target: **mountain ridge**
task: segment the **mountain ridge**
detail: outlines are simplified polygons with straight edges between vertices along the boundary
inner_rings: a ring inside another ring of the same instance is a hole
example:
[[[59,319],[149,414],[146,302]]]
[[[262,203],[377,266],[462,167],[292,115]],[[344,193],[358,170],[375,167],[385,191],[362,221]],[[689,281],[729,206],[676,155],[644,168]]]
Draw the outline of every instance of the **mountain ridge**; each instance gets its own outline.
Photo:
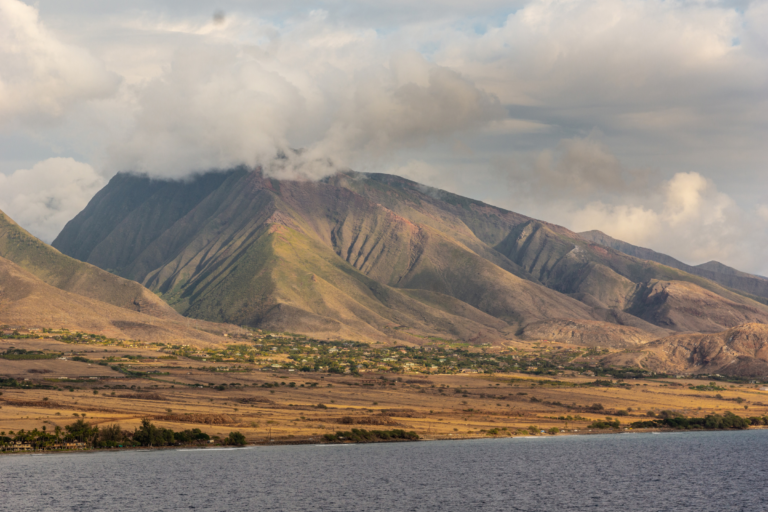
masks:
[[[78,255],[90,263],[143,283],[186,315],[213,321],[233,321],[248,325],[311,331],[321,327],[325,334],[378,340],[399,339],[418,342],[419,336],[437,335],[465,339],[511,339],[534,324],[572,322],[589,335],[620,345],[629,331],[615,328],[619,325],[646,332],[636,339],[662,336],[671,331],[721,331],[745,321],[768,323],[768,308],[742,291],[730,289],[696,274],[629,255],[559,226],[390,175],[343,172],[318,181],[278,180],[243,167],[179,182],[161,182],[123,174],[116,176],[58,236],[53,246]],[[114,204],[109,220],[100,226],[101,211]],[[709,319],[701,313],[703,306],[721,312]]]
[[[768,297],[768,278],[743,272],[716,261],[711,261],[698,265],[688,265],[672,257],[655,251],[630,244],[616,239],[596,230],[579,233],[579,235],[590,241],[619,251],[625,254],[643,259],[657,262],[713,281],[725,287],[757,297],[765,301]]]

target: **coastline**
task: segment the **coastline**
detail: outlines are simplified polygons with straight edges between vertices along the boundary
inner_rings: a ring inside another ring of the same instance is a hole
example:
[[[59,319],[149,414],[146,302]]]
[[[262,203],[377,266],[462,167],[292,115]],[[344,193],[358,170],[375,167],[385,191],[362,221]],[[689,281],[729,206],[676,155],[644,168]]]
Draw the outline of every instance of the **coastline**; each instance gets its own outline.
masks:
[[[177,446],[117,448],[98,448],[79,450],[66,450],[6,451],[0,452],[0,456],[29,455],[42,456],[72,454],[107,453],[138,452],[142,451],[209,450],[229,450],[250,449],[271,446],[300,446],[304,445],[319,446],[342,446],[376,444],[438,442],[443,441],[539,439],[552,439],[566,437],[589,436],[611,436],[627,434],[687,434],[701,432],[737,432],[767,430],[765,427],[753,427],[746,429],[638,429],[615,431],[597,431],[561,433],[554,435],[547,434],[535,435],[491,436],[466,436],[422,438],[415,440],[384,440],[368,442],[324,442],[319,439],[276,439],[247,444],[243,446],[216,445],[204,446],[183,445]]]

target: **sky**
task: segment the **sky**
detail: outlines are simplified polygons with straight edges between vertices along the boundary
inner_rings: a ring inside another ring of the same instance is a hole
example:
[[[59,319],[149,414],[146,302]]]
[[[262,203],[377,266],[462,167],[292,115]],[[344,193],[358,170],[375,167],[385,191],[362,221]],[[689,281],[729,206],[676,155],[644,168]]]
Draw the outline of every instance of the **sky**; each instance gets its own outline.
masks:
[[[487,0],[359,1],[133,0],[0,0],[0,208],[33,234],[49,243],[116,172],[134,172],[167,179],[186,179],[200,172],[247,164],[281,178],[317,179],[342,169],[391,173],[580,231],[597,229],[619,239],[663,252],[694,265],[714,259],[748,272],[768,275],[768,0],[719,1],[597,0]]]

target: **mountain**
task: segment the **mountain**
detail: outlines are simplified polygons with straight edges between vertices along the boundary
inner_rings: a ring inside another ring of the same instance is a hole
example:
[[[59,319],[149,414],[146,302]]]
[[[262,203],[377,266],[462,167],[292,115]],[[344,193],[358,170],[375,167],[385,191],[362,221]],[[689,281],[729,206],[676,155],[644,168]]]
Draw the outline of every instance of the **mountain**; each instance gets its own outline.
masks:
[[[614,354],[607,357],[602,361],[608,364],[639,367],[658,372],[688,374],[719,374],[724,376],[743,377],[757,376],[764,378],[768,373],[768,326],[763,324],[745,324],[719,333],[696,333],[678,334],[660,339],[644,345],[631,352]]]
[[[227,341],[222,335],[227,332],[240,332],[237,327],[230,325],[219,325],[203,321],[192,321],[180,315],[157,296],[138,283],[111,274],[96,267],[64,255],[26,232],[4,213],[0,211],[0,324],[14,327],[67,329],[123,339],[201,344],[212,344]]]
[[[59,289],[100,301],[119,307],[159,317],[175,316],[175,311],[161,299],[138,283],[115,275],[91,265],[65,255],[31,235],[9,218],[4,212],[0,211],[0,256],[15,263],[44,282]]]
[[[45,283],[34,275],[7,259],[0,257],[0,324],[14,328],[63,329],[103,335],[114,338],[140,340],[146,342],[155,342],[203,345],[223,343],[227,339],[221,336],[226,332],[233,332],[226,325],[217,326],[207,322],[191,321],[180,316],[173,318],[160,318],[116,306],[62,290]]]
[[[580,343],[625,346],[663,337],[674,331],[721,331],[744,322],[768,323],[768,307],[739,290],[729,289],[704,277],[603,246],[564,228],[391,175],[342,172],[320,181],[276,180],[256,170],[240,169],[210,173],[180,183],[118,173],[62,231],[53,244],[61,252],[145,285],[186,316],[325,336],[385,341],[395,339],[418,342],[428,336],[477,341],[543,336],[567,338]]]
[[[613,238],[597,230],[580,233],[579,234],[586,239],[597,244],[614,249],[628,255],[643,259],[657,262],[710,280],[732,290],[748,294],[764,302],[768,297],[768,278],[739,271],[716,261],[712,261],[695,266],[688,265],[676,259],[649,249],[636,246]]]

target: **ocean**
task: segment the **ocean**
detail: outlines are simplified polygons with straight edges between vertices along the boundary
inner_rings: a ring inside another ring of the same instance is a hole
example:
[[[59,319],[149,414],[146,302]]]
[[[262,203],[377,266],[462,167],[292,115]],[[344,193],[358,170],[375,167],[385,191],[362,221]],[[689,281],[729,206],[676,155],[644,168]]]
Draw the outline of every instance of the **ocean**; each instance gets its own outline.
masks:
[[[0,511],[421,511],[768,511],[768,430],[569,436],[377,444],[276,446],[235,449],[192,449],[0,456]]]

